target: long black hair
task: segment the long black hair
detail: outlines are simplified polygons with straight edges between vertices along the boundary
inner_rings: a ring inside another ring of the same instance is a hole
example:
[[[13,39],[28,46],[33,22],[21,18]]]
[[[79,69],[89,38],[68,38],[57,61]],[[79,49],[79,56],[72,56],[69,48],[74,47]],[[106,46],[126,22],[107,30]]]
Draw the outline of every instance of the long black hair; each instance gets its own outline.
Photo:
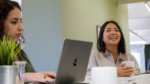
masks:
[[[15,9],[15,7],[19,9],[21,12],[21,7],[20,6],[16,1],[6,0],[0,0],[0,40],[4,40],[2,39],[4,35],[4,23],[8,16],[9,12]],[[22,35],[19,40],[18,44],[20,45],[25,42],[25,40],[23,36],[24,35]]]
[[[105,53],[106,49],[105,44],[103,40],[103,35],[105,28],[107,25],[107,24],[112,23],[116,25],[120,32],[121,36],[121,37],[118,47],[118,52],[120,53],[121,51],[122,54],[126,53],[125,40],[122,32],[120,26],[116,23],[118,22],[112,21],[108,21],[104,23],[101,28],[99,33],[99,37],[97,43],[97,48],[99,52],[101,52]]]

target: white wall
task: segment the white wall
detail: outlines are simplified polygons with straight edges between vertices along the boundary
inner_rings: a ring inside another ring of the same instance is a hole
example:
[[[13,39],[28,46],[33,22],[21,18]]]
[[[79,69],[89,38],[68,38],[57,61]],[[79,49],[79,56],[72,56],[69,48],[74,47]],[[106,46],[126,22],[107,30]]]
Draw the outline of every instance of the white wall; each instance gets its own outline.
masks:
[[[80,40],[90,41],[93,42],[93,46],[92,48],[94,51],[97,47],[96,46],[97,42],[97,38],[96,25],[98,25],[102,26],[103,23],[109,20],[113,20],[117,21],[117,22],[120,26],[123,32],[125,38],[126,44],[127,53],[128,52],[130,52],[129,39],[129,33],[128,18],[127,5],[118,5],[116,0],[60,0],[61,2],[61,12],[62,30],[62,37],[65,38],[70,38]]]
[[[37,72],[46,71],[57,71],[57,68],[60,56],[62,43],[61,26],[60,4],[60,0],[22,0],[22,10],[23,22],[24,30],[23,34],[26,40],[25,46],[24,49],[32,63],[34,67]]]
[[[19,3],[20,6],[22,1],[23,0],[13,0],[11,1],[15,1]]]

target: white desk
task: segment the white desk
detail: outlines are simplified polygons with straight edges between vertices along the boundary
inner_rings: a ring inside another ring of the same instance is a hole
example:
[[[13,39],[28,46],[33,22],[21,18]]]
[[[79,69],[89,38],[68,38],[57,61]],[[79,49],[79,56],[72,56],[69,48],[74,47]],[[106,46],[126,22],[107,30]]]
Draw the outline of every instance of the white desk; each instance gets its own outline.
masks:
[[[130,77],[119,77],[117,78],[118,82],[118,84],[121,84],[126,83],[130,80],[134,80],[136,83],[137,84],[150,84],[150,74],[144,74],[146,75],[141,75]],[[87,76],[85,77],[85,81],[83,82],[91,84],[91,77]]]

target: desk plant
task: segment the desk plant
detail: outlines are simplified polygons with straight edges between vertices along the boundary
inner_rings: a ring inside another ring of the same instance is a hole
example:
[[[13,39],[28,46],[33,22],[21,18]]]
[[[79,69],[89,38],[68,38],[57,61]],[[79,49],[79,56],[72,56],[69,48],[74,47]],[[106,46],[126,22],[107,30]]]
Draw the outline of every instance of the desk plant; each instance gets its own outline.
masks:
[[[4,35],[3,38],[3,40],[0,40],[0,84],[15,84],[17,69],[17,67],[13,65],[13,62],[15,58],[15,56],[19,56],[19,54],[21,50],[22,49],[18,46],[19,45],[15,43],[17,42],[13,40]]]
[[[8,39],[8,36],[5,36],[4,34],[3,39],[4,40],[0,41],[0,66],[3,65],[12,65],[14,60],[15,55],[16,56],[19,56],[19,54],[21,50],[21,48],[15,43],[17,42],[11,39]]]

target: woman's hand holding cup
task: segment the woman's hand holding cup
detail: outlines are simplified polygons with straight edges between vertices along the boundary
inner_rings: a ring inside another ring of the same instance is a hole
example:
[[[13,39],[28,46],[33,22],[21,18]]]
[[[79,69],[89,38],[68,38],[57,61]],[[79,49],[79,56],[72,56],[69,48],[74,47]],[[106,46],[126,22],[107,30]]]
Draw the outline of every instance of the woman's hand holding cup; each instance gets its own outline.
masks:
[[[131,76],[134,72],[134,70],[132,66],[126,66],[126,62],[123,62],[117,69],[118,78],[119,77],[126,77]]]

